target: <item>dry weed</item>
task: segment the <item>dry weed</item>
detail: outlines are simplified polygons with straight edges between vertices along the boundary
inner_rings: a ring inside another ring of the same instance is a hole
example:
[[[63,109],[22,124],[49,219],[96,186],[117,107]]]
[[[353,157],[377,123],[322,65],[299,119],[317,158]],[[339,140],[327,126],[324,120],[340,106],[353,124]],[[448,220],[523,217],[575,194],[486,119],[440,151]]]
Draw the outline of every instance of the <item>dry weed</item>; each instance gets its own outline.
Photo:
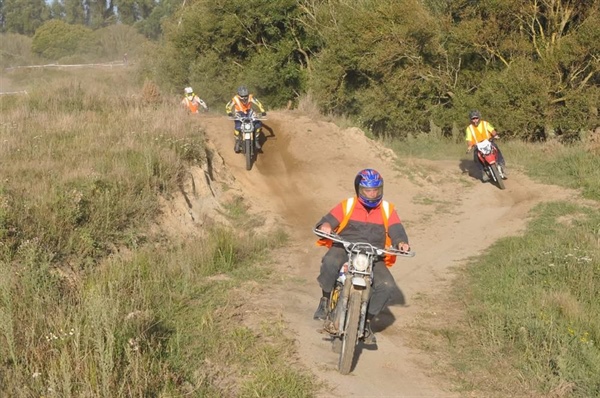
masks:
[[[154,83],[148,80],[146,80],[143,86],[142,91],[142,98],[145,102],[152,103],[156,103],[160,102],[161,96],[158,86]]]
[[[596,154],[600,154],[600,127],[598,127],[591,133],[586,137],[584,144],[585,150],[591,153]]]

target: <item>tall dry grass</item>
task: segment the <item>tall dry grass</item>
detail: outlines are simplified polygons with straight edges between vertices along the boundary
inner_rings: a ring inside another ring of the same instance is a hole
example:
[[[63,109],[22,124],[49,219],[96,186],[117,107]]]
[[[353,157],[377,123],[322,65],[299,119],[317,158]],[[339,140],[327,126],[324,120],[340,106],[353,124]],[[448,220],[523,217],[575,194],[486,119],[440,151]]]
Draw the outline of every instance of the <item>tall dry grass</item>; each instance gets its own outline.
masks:
[[[269,236],[254,236],[251,230],[235,233],[220,226],[209,232],[210,238],[173,244],[149,228],[160,211],[159,199],[175,191],[188,167],[205,161],[204,137],[192,118],[183,112],[178,113],[178,101],[164,96],[149,82],[140,87],[131,76],[119,71],[70,72],[16,72],[12,80],[27,86],[28,96],[0,98],[0,171],[0,386],[5,396],[86,397],[175,396],[310,396],[315,388],[306,373],[288,366],[291,346],[276,325],[268,325],[275,338],[264,341],[260,336],[265,333],[244,325],[242,308],[247,290],[242,287],[249,281],[259,282],[268,279],[269,269],[257,265],[270,249],[282,245],[286,235],[276,231]]]

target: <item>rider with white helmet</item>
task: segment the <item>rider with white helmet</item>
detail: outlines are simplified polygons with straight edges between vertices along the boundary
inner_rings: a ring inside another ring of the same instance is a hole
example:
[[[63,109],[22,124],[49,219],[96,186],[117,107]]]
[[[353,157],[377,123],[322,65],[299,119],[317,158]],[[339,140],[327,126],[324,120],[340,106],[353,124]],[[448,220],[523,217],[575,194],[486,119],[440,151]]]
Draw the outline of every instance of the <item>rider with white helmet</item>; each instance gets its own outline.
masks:
[[[199,113],[199,107],[202,107],[206,111],[208,111],[208,108],[205,102],[196,95],[192,87],[188,86],[184,90],[185,95],[181,103],[184,106],[192,113]]]

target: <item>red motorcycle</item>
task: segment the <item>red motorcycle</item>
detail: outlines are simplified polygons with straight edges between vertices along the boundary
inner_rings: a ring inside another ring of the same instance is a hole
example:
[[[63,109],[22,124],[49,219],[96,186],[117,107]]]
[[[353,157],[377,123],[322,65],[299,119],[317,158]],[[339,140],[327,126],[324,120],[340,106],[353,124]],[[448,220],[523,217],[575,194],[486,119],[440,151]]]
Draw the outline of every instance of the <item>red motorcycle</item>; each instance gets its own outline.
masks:
[[[483,165],[483,172],[485,172],[491,181],[497,185],[501,190],[505,189],[504,180],[506,178],[502,166],[497,163],[498,151],[491,141],[487,139],[477,143],[477,155],[480,161]]]

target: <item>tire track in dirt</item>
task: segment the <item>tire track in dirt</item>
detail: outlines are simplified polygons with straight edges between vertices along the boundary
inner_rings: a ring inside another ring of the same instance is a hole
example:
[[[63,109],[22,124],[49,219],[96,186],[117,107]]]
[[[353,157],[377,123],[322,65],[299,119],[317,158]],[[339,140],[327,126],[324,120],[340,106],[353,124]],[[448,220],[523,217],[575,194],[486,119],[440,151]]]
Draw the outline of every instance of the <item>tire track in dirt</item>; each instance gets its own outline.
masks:
[[[529,210],[542,201],[571,199],[577,194],[556,187],[537,184],[515,172],[506,183],[508,189],[501,191],[489,184],[480,184],[461,171],[461,160],[437,162],[406,159],[402,171],[389,150],[368,139],[357,129],[340,130],[337,126],[292,112],[270,112],[265,131],[267,139],[253,169],[246,171],[243,155],[233,153],[232,122],[221,116],[206,115],[198,120],[223,160],[239,191],[251,205],[251,212],[263,215],[268,225],[283,224],[291,237],[291,245],[274,253],[273,264],[281,278],[279,286],[269,290],[270,295],[256,298],[259,305],[273,316],[284,320],[294,338],[300,362],[327,384],[321,396],[390,397],[455,397],[450,382],[435,375],[435,358],[412,348],[403,340],[401,331],[417,321],[419,313],[427,309],[413,303],[416,296],[433,296],[449,285],[453,267],[484,250],[499,238],[518,234],[525,227]],[[315,236],[310,232],[315,222],[340,200],[353,194],[352,181],[357,171],[366,167],[378,169],[385,179],[385,198],[396,204],[400,217],[404,220],[416,257],[408,260],[399,259],[392,271],[399,288],[391,306],[377,318],[374,327],[379,336],[377,350],[358,348],[358,361],[351,376],[342,376],[336,371],[337,359],[324,335],[315,332],[321,324],[311,319],[321,293],[316,281],[323,249],[315,247]]]

